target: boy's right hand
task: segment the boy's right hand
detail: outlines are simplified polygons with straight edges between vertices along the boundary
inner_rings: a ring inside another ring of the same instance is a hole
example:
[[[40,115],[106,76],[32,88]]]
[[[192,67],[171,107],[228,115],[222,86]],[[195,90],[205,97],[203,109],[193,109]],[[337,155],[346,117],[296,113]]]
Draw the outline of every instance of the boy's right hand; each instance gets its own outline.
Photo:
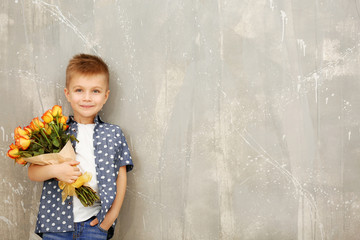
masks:
[[[55,174],[57,179],[61,181],[63,181],[67,183],[74,183],[81,174],[80,169],[76,166],[81,163],[80,162],[74,160],[70,161],[67,161],[57,165],[56,168],[56,172]]]

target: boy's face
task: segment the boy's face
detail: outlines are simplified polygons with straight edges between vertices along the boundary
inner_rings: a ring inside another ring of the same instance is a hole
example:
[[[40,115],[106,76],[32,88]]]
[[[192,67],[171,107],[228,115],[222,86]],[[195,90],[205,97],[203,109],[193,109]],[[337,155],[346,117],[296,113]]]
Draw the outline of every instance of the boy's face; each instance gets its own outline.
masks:
[[[110,90],[108,90],[108,84],[106,78],[103,74],[99,74],[95,75],[77,75],[73,76],[69,83],[67,88],[64,89],[65,96],[70,103],[73,110],[75,120],[79,123],[86,124],[90,124],[94,123],[94,119],[97,114],[102,108],[106,102],[108,98]]]

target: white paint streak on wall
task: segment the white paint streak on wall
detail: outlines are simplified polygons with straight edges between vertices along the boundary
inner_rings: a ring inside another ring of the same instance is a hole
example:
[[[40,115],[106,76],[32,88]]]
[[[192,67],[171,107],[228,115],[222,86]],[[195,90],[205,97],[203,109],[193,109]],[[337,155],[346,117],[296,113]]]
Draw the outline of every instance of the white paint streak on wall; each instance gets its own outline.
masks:
[[[313,77],[315,81],[315,92],[314,90],[315,94],[315,101],[317,104],[318,100],[318,88],[319,86],[318,81],[320,77],[316,72],[315,74],[314,72]]]
[[[303,54],[304,57],[306,54],[306,45],[303,39],[297,39],[298,47],[299,45],[300,50],[302,50]]]
[[[245,142],[255,151],[258,153],[260,158],[271,165],[285,177],[292,182],[297,194],[298,199],[303,199],[301,205],[306,204],[308,210],[305,216],[311,216],[310,221],[316,224],[317,228],[320,232],[321,240],[325,240],[323,225],[322,225],[317,204],[314,198],[313,194],[303,187],[303,184],[290,172],[281,164],[268,153],[249,133],[245,128],[240,135]],[[307,232],[310,232],[310,234],[314,234],[314,229],[307,229]],[[299,225],[304,224],[302,223],[298,223]]]
[[[273,11],[275,7],[274,8],[274,4],[273,0],[269,0],[270,9]]]
[[[301,76],[297,76],[297,81],[298,79],[297,84],[297,92],[300,93],[301,85]]]
[[[131,194],[136,196],[137,197],[138,197],[146,202],[151,204],[155,206],[156,206],[157,209],[162,210],[166,208],[166,205],[163,204],[156,201],[152,198],[151,197],[146,195],[146,194],[139,192],[132,191],[131,189],[127,187],[127,192],[129,192]]]
[[[64,15],[60,9],[57,5],[50,4],[46,2],[39,0],[34,0],[33,3],[39,6],[46,11],[50,12],[53,17],[63,23],[68,27],[73,30],[74,33],[83,41],[85,45],[98,55],[101,56],[97,50],[94,48],[99,45],[98,44],[90,40],[67,18]]]
[[[222,1],[218,0],[218,6],[219,22],[219,33],[220,37],[219,35],[220,41],[220,58],[223,63],[224,59],[224,38],[223,40],[224,36],[223,31],[222,27],[223,29],[222,23],[223,25],[222,20],[223,16],[222,15],[222,9],[221,2]]]
[[[221,0],[218,0],[217,8],[218,7],[219,22],[218,27],[219,27],[220,47],[220,55],[221,63],[220,72],[217,83],[217,97],[218,105],[217,114],[219,114],[215,127],[215,131],[219,137],[215,141],[216,145],[220,148],[216,153],[217,171],[217,175],[219,202],[220,219],[221,237],[223,239],[231,239],[235,231],[235,219],[233,207],[232,193],[234,188],[231,178],[231,171],[227,162],[229,158],[227,155],[228,151],[227,147],[226,138],[228,134],[225,129],[224,120],[224,114],[222,114],[224,110],[223,104],[224,104],[223,99],[226,99],[227,95],[222,88],[223,84],[224,64],[224,57],[223,22],[223,8]]]
[[[7,218],[3,216],[0,216],[0,220],[6,223],[6,224],[10,226],[14,226],[14,223],[13,223]],[[16,223],[15,225],[17,225]]]
[[[2,138],[4,142],[5,140],[5,130],[3,126],[0,127],[0,128],[2,131],[2,133],[3,137]]]
[[[285,27],[287,23],[288,19],[286,14],[285,11],[281,10],[280,12],[282,23],[282,29],[281,42],[285,41],[284,40],[285,32]]]

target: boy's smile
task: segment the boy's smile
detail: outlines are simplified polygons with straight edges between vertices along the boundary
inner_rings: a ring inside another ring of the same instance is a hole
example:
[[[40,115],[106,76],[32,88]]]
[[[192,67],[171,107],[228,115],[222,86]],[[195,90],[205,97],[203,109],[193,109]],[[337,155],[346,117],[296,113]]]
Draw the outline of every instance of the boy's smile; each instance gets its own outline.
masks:
[[[106,102],[108,98],[110,90],[108,90],[108,84],[106,78],[103,74],[98,74],[96,75],[77,75],[73,76],[70,82],[68,88],[64,89],[65,96],[70,103],[73,110],[75,120],[79,123],[85,124],[89,124],[94,123],[94,119],[103,106]]]

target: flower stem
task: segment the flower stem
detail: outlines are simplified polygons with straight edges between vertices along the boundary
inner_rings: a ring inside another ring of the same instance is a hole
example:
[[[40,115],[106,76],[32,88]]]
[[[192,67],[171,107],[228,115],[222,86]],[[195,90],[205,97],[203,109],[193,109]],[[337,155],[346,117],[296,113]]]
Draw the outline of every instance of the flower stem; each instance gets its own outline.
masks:
[[[53,126],[53,129],[56,133],[59,139],[60,139],[60,137],[58,131],[55,126],[53,122],[51,122],[51,126]],[[59,127],[58,125],[57,127]]]
[[[58,125],[55,126],[53,122],[52,123],[51,121],[50,126],[52,126],[52,128],[55,132],[59,140],[60,146],[60,150],[62,147],[62,143],[61,145],[62,140],[61,142],[61,137],[60,137],[57,129]]]
[[[33,133],[31,137],[35,137],[39,142],[41,140],[34,134]]]
[[[46,135],[43,128],[40,130],[42,136],[46,139],[50,147],[50,149],[52,145]]]
[[[89,187],[85,186],[81,186],[81,187],[75,189],[77,196],[84,207],[91,206],[95,203],[93,202],[100,200],[95,191]]]
[[[31,142],[34,143],[44,148],[46,148],[44,146],[34,141]]]

